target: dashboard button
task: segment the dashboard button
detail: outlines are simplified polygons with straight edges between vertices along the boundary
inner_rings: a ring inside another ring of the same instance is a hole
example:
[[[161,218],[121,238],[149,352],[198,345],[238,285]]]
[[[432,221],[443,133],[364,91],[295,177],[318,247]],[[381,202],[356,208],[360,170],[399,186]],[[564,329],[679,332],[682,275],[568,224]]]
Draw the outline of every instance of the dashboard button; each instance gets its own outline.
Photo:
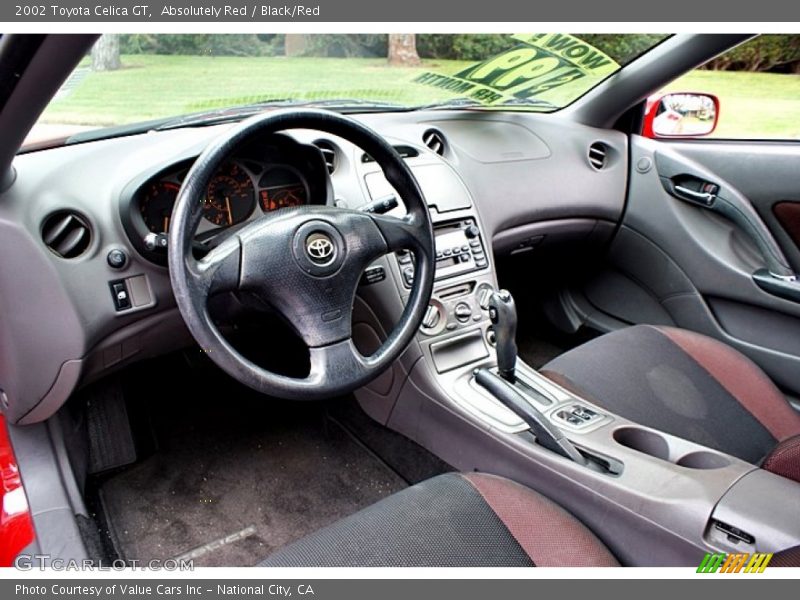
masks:
[[[107,262],[109,266],[115,269],[120,269],[124,267],[127,263],[127,255],[123,250],[119,249],[113,249],[108,252],[107,257]]]
[[[112,297],[116,311],[122,311],[131,308],[131,300],[126,285],[124,281],[114,281],[109,283],[111,289]]]
[[[465,228],[464,233],[467,237],[473,239],[478,238],[480,234],[480,230],[475,224],[471,224]]]
[[[409,266],[405,268],[402,272],[405,283],[409,287],[413,284],[414,278],[415,273],[414,268]]]

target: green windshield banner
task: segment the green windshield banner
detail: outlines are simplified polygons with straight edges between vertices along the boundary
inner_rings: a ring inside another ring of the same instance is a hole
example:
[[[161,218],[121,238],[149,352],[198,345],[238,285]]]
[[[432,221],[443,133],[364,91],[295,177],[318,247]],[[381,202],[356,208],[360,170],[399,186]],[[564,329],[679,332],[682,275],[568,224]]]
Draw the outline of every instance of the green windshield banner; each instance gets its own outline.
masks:
[[[574,91],[568,96],[577,97],[574,88],[577,84],[584,91],[620,68],[612,58],[577,37],[565,34],[516,34],[510,37],[521,43],[507,51],[451,75],[429,72],[422,73],[413,80],[417,83],[430,86],[489,105],[494,104],[532,103],[536,99],[547,105],[559,105],[559,97],[563,97],[568,88]]]

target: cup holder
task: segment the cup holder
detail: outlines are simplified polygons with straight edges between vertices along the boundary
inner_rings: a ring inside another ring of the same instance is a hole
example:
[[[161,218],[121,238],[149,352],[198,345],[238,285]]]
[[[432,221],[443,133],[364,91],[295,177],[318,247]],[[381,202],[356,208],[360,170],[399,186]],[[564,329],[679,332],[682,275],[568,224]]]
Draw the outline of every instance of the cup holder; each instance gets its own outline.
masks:
[[[706,451],[697,451],[686,454],[678,459],[675,464],[685,467],[695,469],[713,469],[722,468],[727,466],[731,463],[727,458],[722,455]]]
[[[669,445],[666,439],[662,436],[652,431],[631,427],[623,427],[615,431],[613,436],[616,441],[622,445],[645,454],[667,461],[669,461]]]
[[[614,431],[613,436],[614,440],[621,445],[642,453],[686,468],[703,470],[716,469],[728,466],[730,462],[724,455],[704,450],[694,450],[686,452],[677,447],[673,452],[666,437],[656,432],[635,427],[620,427]]]

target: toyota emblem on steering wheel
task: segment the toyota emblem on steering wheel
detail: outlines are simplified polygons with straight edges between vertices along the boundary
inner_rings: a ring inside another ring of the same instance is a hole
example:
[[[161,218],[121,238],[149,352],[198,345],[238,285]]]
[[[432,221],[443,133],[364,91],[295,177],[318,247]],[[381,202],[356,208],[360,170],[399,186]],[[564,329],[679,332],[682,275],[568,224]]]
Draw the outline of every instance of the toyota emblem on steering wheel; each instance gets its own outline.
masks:
[[[306,241],[306,251],[309,257],[314,263],[321,264],[329,263],[334,258],[335,248],[333,241],[325,234],[318,232],[309,236]]]

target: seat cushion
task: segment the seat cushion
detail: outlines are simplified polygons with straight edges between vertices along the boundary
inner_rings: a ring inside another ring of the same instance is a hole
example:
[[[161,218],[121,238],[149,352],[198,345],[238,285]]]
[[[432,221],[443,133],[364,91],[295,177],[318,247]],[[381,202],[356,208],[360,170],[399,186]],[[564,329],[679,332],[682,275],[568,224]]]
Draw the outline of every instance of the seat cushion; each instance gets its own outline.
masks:
[[[718,450],[755,464],[767,459],[779,443],[800,433],[800,415],[792,409],[781,393],[761,369],[739,352],[709,337],[679,329],[638,325],[601,336],[554,359],[541,370],[544,374],[571,391],[627,419]],[[788,473],[784,460],[775,460]],[[797,454],[785,449],[784,456]]]
[[[603,544],[572,515],[536,492],[503,478],[477,473],[464,474],[448,473],[410,487],[280,550],[262,562],[260,566],[287,567],[354,567],[377,566],[404,567],[619,566],[618,562]]]

